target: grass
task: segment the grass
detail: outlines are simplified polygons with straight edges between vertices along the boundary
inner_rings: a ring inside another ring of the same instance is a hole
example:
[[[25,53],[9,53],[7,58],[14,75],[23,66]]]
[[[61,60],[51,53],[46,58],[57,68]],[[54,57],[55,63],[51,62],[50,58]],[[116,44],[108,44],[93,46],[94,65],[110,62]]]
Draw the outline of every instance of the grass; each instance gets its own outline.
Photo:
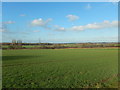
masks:
[[[108,87],[112,88],[117,87],[117,76],[116,76],[118,72],[118,50],[116,49],[57,49],[51,50],[53,49],[46,49],[32,50],[28,49],[30,50],[3,50],[3,88],[10,88],[8,87],[17,88],[89,88],[93,87],[98,88]]]

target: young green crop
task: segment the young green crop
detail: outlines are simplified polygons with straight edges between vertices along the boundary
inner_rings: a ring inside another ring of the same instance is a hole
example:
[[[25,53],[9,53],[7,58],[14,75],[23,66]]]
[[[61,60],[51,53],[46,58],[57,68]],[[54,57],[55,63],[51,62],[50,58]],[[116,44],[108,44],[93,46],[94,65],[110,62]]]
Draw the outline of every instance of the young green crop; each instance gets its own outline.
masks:
[[[117,83],[118,63],[118,50],[116,49],[52,49],[46,49],[30,50],[26,49],[28,50],[3,50],[3,88],[7,88],[11,87],[16,88],[29,88],[27,87],[34,88],[89,88],[94,87],[98,88],[105,87],[117,87]]]

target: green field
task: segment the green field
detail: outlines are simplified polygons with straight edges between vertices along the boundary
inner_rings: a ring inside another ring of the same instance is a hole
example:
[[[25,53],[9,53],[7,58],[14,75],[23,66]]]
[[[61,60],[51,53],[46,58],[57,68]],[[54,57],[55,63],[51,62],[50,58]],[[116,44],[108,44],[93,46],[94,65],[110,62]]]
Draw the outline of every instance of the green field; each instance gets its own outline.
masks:
[[[118,72],[118,50],[116,49],[40,49],[32,50],[29,49],[25,50],[3,50],[3,88],[10,88],[8,87],[15,88],[64,88],[93,88],[91,87],[100,88],[105,87],[110,88],[117,87],[117,76],[116,76]]]

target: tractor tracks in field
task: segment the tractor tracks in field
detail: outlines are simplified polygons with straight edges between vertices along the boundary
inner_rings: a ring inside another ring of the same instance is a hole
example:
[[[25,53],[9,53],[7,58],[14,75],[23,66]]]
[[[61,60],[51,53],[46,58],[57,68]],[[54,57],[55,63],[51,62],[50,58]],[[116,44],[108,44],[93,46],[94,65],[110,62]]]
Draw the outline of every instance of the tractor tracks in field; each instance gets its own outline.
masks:
[[[89,85],[83,88],[93,88],[93,87],[97,88],[101,88],[102,84],[103,84],[111,80],[112,80],[117,77],[118,79],[120,76],[120,72],[119,74],[115,74],[109,77],[103,79],[97,82],[93,83],[91,83],[90,87]],[[20,65],[18,66],[23,65],[34,65],[32,64],[36,65],[34,64],[40,64],[44,63],[55,62],[53,61],[49,61],[49,62],[35,63],[24,64],[12,65],[4,65],[3,67],[17,66]],[[119,81],[117,85],[118,85],[119,88]]]
[[[91,88],[96,86],[96,88],[101,88],[99,84],[101,84],[109,81],[115,78],[116,77],[120,77],[120,74],[116,74],[112,75],[112,76],[101,80],[97,82],[92,84],[92,86],[84,87],[87,88]],[[119,85],[118,84],[118,86],[119,86]]]
[[[102,84],[102,83],[105,83],[115,78],[115,77],[120,77],[120,73],[117,74],[115,74],[107,78],[105,78],[97,82],[93,83],[92,86],[87,86],[85,88],[93,88],[94,86],[97,86],[97,88],[101,88],[101,87],[99,87],[100,85],[97,84]],[[4,65],[2,67],[17,67],[17,66],[26,66],[27,65],[28,66],[28,65],[37,65],[37,64],[56,63],[56,62],[61,62],[65,60],[61,60],[61,61],[46,61],[46,62],[40,62],[40,63],[37,63],[37,62],[36,63],[27,63],[27,64],[19,63],[19,64],[9,64],[9,65]],[[98,86],[97,85],[98,85]]]

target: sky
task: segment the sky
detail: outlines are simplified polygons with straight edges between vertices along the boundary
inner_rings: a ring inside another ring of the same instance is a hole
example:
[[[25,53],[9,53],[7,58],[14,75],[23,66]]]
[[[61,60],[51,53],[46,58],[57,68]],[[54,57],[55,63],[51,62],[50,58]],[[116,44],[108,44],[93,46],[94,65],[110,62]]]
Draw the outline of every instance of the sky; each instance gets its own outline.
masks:
[[[59,43],[69,43],[90,42],[116,42],[118,39],[118,7],[117,3],[107,2],[3,2],[2,5],[2,23],[3,27],[0,30],[2,34],[2,42],[10,42],[14,39],[18,40],[22,40],[24,42],[38,42]]]
[[[2,0],[2,2],[119,2],[120,0]]]

